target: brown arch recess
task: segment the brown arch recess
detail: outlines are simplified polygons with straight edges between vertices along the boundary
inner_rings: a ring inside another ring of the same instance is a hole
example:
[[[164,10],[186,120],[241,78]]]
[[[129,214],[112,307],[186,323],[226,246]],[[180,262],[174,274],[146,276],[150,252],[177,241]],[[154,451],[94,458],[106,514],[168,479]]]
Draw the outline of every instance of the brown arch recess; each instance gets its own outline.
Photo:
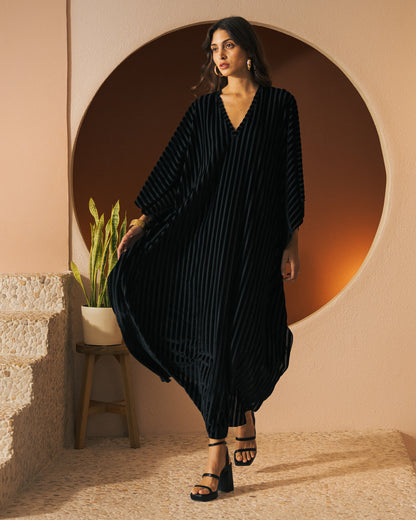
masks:
[[[306,317],[334,297],[352,278],[368,253],[379,223],[384,201],[386,177],[378,135],[368,109],[355,88],[342,72],[330,60],[308,45],[292,37],[267,28],[256,27],[265,49],[272,73],[274,86],[286,88],[295,95],[299,107],[303,153],[306,200],[305,221],[300,230],[301,270],[297,281],[285,284],[289,324]],[[184,112],[193,99],[189,87],[197,81],[203,57],[201,46],[208,24],[203,24],[182,29],[165,35],[138,49],[119,65],[101,86],[87,110],[78,136],[74,153],[73,179],[75,211],[84,240],[89,246],[89,223],[88,200],[91,195],[96,201],[99,211],[108,214],[108,210],[118,198],[129,219],[139,216],[134,199],[171,136]]]

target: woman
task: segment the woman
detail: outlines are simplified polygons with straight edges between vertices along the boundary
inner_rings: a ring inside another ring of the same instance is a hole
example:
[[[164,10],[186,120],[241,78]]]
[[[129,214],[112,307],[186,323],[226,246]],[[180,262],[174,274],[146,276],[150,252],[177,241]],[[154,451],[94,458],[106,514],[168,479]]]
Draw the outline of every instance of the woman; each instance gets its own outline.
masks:
[[[232,470],[226,442],[229,425],[237,428],[237,443],[233,458],[236,465],[251,465],[256,454],[254,412],[258,410],[288,366],[293,336],[287,325],[283,281],[295,280],[299,271],[298,228],[304,217],[304,191],[297,105],[293,95],[283,89],[272,87],[259,42],[251,25],[242,17],[227,17],[210,26],[203,46],[207,56],[197,88],[206,87],[208,92],[196,98],[188,109],[135,201],[144,214],[133,222],[118,249],[119,259],[109,278],[110,298],[127,346],[136,358],[166,382],[172,377],[183,387],[202,413],[209,439],[208,462],[202,479],[191,491],[192,500],[208,501],[218,497],[218,491],[233,490]]]

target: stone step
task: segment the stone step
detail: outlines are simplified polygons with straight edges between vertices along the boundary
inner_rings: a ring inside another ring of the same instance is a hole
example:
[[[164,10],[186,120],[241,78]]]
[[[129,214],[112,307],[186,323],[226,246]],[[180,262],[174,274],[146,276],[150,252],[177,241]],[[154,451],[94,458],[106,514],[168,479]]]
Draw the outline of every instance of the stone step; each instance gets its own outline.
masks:
[[[67,297],[69,285],[73,283],[73,276],[72,271],[66,271],[63,273],[30,273],[24,274],[6,273],[0,274],[0,311],[10,311],[14,310],[19,311],[49,311],[57,312],[65,309],[67,305]]]
[[[62,442],[61,416],[53,417],[54,412],[42,403],[35,400],[30,403],[18,402],[0,407],[0,504],[3,505],[24,486],[33,479],[34,475],[39,473],[58,453]]]
[[[58,313],[34,311],[30,312],[18,311],[0,311],[0,351],[2,356],[9,355],[20,356],[23,358],[32,357],[32,358],[46,356],[48,349],[48,337],[50,333],[49,323],[55,319]]]
[[[33,357],[26,357],[10,354],[12,355],[0,355],[0,388],[1,402],[4,404],[11,403],[15,401],[19,401],[23,403],[30,403],[32,394],[33,373],[38,369],[37,365],[45,358]]]
[[[42,357],[34,357],[5,354],[0,356],[0,393],[1,397],[0,408],[0,460],[4,462],[18,454],[21,455],[35,466],[44,455],[43,450],[43,445],[62,443],[62,438],[57,440],[56,436],[62,435],[64,419],[64,408],[61,404],[64,398],[65,390],[65,383],[63,379],[64,351],[59,344],[51,342],[48,353]],[[51,320],[48,325],[52,329],[59,329],[61,323]],[[11,447],[9,436],[13,438],[13,446],[20,445],[19,451]]]
[[[13,419],[25,408],[31,403],[16,401],[15,402],[3,403],[0,407],[0,489],[4,483],[2,479],[3,473],[3,466],[13,455]]]

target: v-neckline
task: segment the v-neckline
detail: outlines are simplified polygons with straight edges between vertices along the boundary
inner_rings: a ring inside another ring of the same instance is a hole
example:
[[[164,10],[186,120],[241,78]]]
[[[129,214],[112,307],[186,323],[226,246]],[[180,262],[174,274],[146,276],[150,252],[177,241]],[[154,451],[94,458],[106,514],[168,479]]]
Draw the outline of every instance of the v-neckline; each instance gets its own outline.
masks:
[[[243,127],[256,102],[257,98],[261,85],[259,85],[254,95],[250,105],[239,125],[235,128],[232,123],[227,112],[223,101],[221,97],[221,93],[222,89],[217,91],[217,96],[225,118],[232,131],[233,134],[237,134],[239,130]]]

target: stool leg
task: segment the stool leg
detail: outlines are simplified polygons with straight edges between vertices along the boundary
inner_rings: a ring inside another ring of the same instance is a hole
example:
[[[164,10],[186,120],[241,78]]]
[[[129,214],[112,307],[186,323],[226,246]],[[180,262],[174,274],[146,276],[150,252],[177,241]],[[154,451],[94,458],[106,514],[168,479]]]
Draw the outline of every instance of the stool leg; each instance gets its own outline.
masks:
[[[140,447],[139,434],[137,423],[132,387],[130,376],[128,358],[128,354],[126,355],[120,355],[118,358],[120,365],[122,377],[124,397],[126,404],[126,413],[130,443],[131,448],[136,448]]]
[[[93,354],[85,354],[86,358],[85,358],[82,383],[80,393],[78,414],[76,423],[75,446],[76,449],[84,449],[90,400],[93,376],[93,372],[96,356]]]

